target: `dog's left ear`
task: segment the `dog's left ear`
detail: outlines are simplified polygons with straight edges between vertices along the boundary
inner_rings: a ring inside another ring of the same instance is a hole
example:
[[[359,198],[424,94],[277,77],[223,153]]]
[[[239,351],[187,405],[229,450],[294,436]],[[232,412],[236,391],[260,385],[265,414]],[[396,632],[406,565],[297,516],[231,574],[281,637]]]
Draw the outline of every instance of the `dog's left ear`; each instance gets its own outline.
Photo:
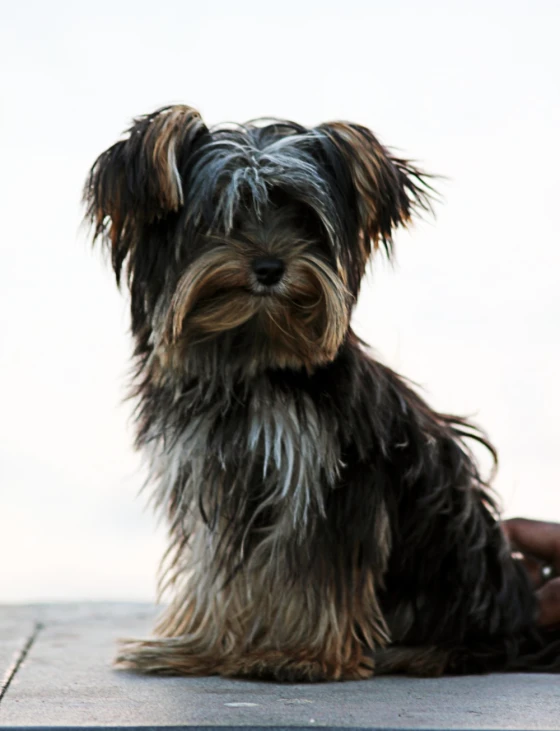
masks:
[[[344,171],[340,172],[340,166],[332,166],[335,177],[344,178],[336,181],[342,190],[350,186],[354,205],[357,209],[360,240],[366,257],[381,244],[389,255],[391,254],[393,230],[399,226],[406,226],[410,221],[414,212],[432,211],[431,201],[434,191],[428,181],[432,176],[421,171],[408,161],[394,156],[380,143],[370,130],[362,126],[345,122],[334,122],[321,125],[316,129],[335,151]]]
[[[128,131],[128,137],[116,143],[99,156],[92,167],[84,189],[84,201],[87,207],[87,217],[95,227],[94,238],[101,237],[111,250],[112,263],[118,282],[123,262],[137,245],[138,233],[142,226],[162,219],[181,208],[184,197],[181,169],[185,164],[196,143],[208,130],[198,111],[186,105],[176,105],[160,109],[151,114],[136,118]]]

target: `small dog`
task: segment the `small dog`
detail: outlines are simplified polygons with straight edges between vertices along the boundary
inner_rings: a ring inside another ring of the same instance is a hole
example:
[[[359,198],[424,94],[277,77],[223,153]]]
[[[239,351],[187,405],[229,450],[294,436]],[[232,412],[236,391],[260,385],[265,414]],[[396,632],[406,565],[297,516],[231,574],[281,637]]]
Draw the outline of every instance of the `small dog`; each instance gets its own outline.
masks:
[[[383,672],[433,675],[501,670],[560,671],[560,633],[540,630],[535,622],[536,603],[524,569],[513,557],[498,521],[495,505],[466,442],[474,439],[496,454],[488,440],[464,419],[432,411],[399,375],[372,358],[349,324],[367,262],[379,248],[391,255],[394,229],[408,224],[415,213],[431,210],[432,178],[387,150],[367,128],[341,121],[309,129],[291,122],[271,120],[208,128],[195,109],[174,105],[136,119],[126,136],[95,161],[84,190],[88,218],[110,253],[118,283],[124,270],[130,292],[136,368],[133,392],[137,399],[137,445],[149,455],[156,505],[168,518],[170,545],[162,565],[162,589],[171,589],[173,598],[156,627],[155,638],[124,643],[117,665],[162,674],[248,676],[294,681],[361,679]]]

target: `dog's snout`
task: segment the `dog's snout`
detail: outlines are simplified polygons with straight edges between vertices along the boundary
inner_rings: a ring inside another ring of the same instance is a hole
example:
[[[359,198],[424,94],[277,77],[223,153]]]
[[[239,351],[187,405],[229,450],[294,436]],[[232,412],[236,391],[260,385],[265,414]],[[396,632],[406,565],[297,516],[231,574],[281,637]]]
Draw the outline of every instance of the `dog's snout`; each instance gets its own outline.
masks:
[[[271,257],[260,257],[253,260],[252,265],[253,270],[259,283],[265,285],[270,286],[279,282],[282,277],[285,270],[284,262],[280,259]]]

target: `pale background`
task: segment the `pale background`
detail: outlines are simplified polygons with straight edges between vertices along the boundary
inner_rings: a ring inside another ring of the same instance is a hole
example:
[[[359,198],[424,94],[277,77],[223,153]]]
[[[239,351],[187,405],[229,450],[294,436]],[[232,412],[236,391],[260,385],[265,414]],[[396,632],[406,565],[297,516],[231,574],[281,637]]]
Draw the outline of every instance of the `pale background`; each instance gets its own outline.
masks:
[[[164,541],[138,493],[144,475],[131,448],[130,405],[122,405],[129,349],[126,307],[97,251],[92,253],[79,226],[81,184],[93,159],[117,138],[132,116],[171,102],[186,102],[200,109],[209,123],[276,115],[311,124],[340,117],[371,126],[384,142],[421,161],[425,167],[448,177],[435,222],[425,222],[397,239],[398,263],[395,270],[376,261],[356,315],[356,328],[385,361],[417,382],[436,408],[475,416],[498,446],[502,464],[497,483],[506,513],[560,519],[559,479],[560,251],[558,229],[560,149],[560,4],[554,0],[382,1],[182,2],[42,1],[5,5],[0,29],[1,69],[0,189],[2,264],[0,269],[1,375],[0,601],[86,598],[151,599],[156,566]]]

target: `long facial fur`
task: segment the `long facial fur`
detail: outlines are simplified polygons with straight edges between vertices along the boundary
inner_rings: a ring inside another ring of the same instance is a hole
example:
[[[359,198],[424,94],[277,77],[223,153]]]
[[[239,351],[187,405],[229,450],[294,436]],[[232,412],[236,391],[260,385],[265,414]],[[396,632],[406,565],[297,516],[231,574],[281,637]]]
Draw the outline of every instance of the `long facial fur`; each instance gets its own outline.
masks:
[[[560,650],[534,626],[535,603],[522,568],[512,560],[487,486],[467,445],[471,438],[494,450],[486,438],[462,419],[434,412],[395,373],[375,361],[350,330],[350,318],[368,259],[379,247],[391,254],[394,229],[430,206],[430,179],[407,161],[392,155],[367,128],[338,121],[310,129],[285,121],[208,128],[194,109],[177,105],[137,119],[127,135],[97,159],[86,185],[85,196],[96,234],[110,250],[117,281],[125,267],[130,291],[136,365],[137,443],[149,457],[155,504],[169,519],[169,546],[161,581],[174,593],[152,639],[124,646],[119,662],[126,667],[164,673],[245,675],[312,680],[368,677],[377,661],[378,671],[428,674],[493,669],[559,669]],[[265,295],[250,268],[254,257],[280,256],[287,266],[283,280]]]
[[[305,309],[320,295],[322,301],[324,334],[313,332],[319,313],[309,314],[310,326],[307,339],[314,343],[299,363],[309,368],[309,352],[316,353],[316,365],[333,358],[348,328],[349,317],[369,255],[381,243],[390,251],[393,227],[409,222],[413,210],[429,208],[429,186],[420,172],[404,161],[393,157],[372,137],[363,140],[364,128],[342,122],[310,129],[288,122],[207,129],[196,110],[181,106],[164,109],[135,121],[128,138],[112,146],[94,163],[85,191],[89,215],[110,251],[117,278],[126,262],[132,298],[133,332],[145,331],[146,320],[167,307],[177,333],[177,315],[171,310],[176,304],[177,272],[185,272],[182,284],[190,284],[191,266],[203,268],[203,261],[196,263],[210,236],[229,243],[233,253],[239,253],[232,241],[238,221],[252,216],[257,221],[272,213],[279,195],[284,198],[275,208],[282,211],[286,199],[305,213],[321,243],[321,251],[301,260],[286,294],[295,304],[301,295]],[[284,307],[267,317],[269,325],[277,314],[276,337],[294,337]],[[241,285],[243,263],[234,256],[221,271],[222,281],[235,279]],[[235,292],[239,323],[250,318],[256,304]],[[286,227],[286,240],[278,242],[279,251],[295,245],[294,236],[303,233]],[[217,322],[226,310],[215,303],[216,312],[206,323]],[[361,141],[349,154],[347,134]],[[261,238],[252,249],[270,248],[270,241]],[[298,337],[293,344],[303,347],[306,338]],[[295,365],[293,358],[279,365]]]

